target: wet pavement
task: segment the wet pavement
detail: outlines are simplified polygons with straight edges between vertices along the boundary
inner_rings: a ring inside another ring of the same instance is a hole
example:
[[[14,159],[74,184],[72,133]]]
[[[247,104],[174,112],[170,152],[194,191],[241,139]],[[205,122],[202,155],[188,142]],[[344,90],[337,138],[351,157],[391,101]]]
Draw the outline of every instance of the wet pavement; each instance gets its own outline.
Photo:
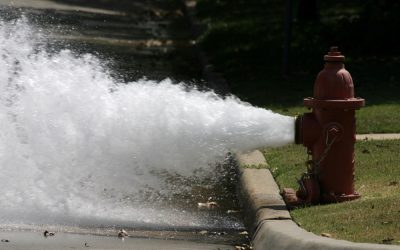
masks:
[[[39,232],[32,232],[24,231],[22,232],[0,232],[1,241],[0,244],[0,249],[55,249],[133,249],[148,250],[153,249],[157,250],[162,249],[168,250],[179,249],[214,249],[216,250],[235,249],[235,247],[224,244],[216,244],[198,241],[192,241],[170,238],[162,238],[164,239],[143,237],[127,238],[122,239],[114,236],[105,236],[85,234],[58,233],[53,236],[45,237]]]

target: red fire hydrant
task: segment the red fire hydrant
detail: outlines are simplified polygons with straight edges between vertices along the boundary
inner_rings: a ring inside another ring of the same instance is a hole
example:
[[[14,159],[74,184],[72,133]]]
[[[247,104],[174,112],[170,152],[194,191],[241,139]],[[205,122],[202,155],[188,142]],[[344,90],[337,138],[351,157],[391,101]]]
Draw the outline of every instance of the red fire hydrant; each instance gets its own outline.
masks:
[[[337,47],[332,47],[328,54],[324,56],[325,65],[323,70],[317,76],[314,87],[314,97],[304,99],[304,105],[312,109],[312,113],[306,113],[297,117],[296,122],[296,144],[302,144],[306,147],[311,159],[307,161],[307,171],[299,180],[300,189],[296,192],[288,187],[283,190],[283,196],[288,205],[295,205],[349,201],[361,197],[354,189],[354,146],[356,138],[355,111],[365,105],[364,99],[354,97],[354,87],[350,73],[344,69],[344,56],[339,52]]]

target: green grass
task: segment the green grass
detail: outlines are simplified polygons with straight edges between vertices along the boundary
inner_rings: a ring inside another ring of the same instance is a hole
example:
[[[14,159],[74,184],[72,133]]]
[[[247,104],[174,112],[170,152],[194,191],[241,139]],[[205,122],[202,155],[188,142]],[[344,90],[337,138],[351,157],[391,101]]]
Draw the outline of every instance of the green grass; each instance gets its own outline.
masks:
[[[381,104],[379,105],[373,105],[364,107],[356,111],[357,131],[358,134],[379,133],[400,133],[400,104]],[[311,112],[306,107],[302,106],[298,106],[286,107],[278,105],[271,105],[269,106],[265,106],[265,108],[271,109],[275,112],[291,116],[296,116],[304,113],[305,112]]]
[[[356,190],[363,196],[359,200],[337,204],[321,205],[295,209],[291,213],[295,221],[304,228],[317,234],[328,233],[335,238],[359,242],[400,244],[400,166],[398,152],[400,152],[400,140],[392,140],[390,141],[357,141],[356,146]],[[275,149],[268,149],[264,151],[272,172],[280,187],[289,187],[298,188],[295,178],[298,178],[305,169],[306,152],[305,148],[299,145],[292,145]]]
[[[400,104],[381,104],[377,105],[367,106],[357,111],[357,133],[400,133]]]

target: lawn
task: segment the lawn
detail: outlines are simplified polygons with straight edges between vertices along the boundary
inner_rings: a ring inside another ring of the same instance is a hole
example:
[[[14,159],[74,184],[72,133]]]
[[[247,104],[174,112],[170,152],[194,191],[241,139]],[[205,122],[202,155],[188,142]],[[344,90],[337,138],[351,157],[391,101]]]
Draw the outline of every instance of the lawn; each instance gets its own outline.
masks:
[[[358,242],[365,242],[395,244],[400,244],[400,168],[399,164],[400,140],[391,140],[389,141],[357,141],[356,146],[356,190],[363,196],[359,200],[337,204],[311,206],[292,210],[291,214],[294,220],[304,228],[316,234],[329,233],[334,238],[343,239]],[[296,180],[305,171],[306,149],[299,145],[292,145],[284,147],[263,150],[271,170],[280,188],[289,187],[298,188]]]
[[[379,133],[400,133],[400,104],[377,104],[375,105],[368,105],[361,109],[356,111],[357,131],[358,134]],[[305,112],[312,112],[305,107],[301,106],[297,106],[283,107],[279,105],[271,105],[265,108],[271,109],[275,112],[280,113],[285,115],[296,116],[304,113]]]

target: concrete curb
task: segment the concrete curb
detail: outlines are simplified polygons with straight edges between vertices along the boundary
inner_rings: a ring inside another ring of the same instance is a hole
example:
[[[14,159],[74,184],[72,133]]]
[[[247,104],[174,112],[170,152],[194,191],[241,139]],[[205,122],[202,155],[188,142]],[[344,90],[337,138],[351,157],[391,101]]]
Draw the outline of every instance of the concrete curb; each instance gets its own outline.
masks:
[[[315,235],[301,228],[292,220],[284,202],[280,194],[279,189],[269,170],[263,169],[245,168],[257,166],[262,167],[268,166],[263,154],[259,151],[255,151],[247,154],[237,154],[236,158],[239,164],[239,178],[240,188],[239,195],[244,206],[246,215],[245,222],[252,237],[252,244],[255,249],[322,249],[326,250],[335,249],[400,249],[400,246],[396,246],[364,243],[356,243],[343,240],[337,240]]]

